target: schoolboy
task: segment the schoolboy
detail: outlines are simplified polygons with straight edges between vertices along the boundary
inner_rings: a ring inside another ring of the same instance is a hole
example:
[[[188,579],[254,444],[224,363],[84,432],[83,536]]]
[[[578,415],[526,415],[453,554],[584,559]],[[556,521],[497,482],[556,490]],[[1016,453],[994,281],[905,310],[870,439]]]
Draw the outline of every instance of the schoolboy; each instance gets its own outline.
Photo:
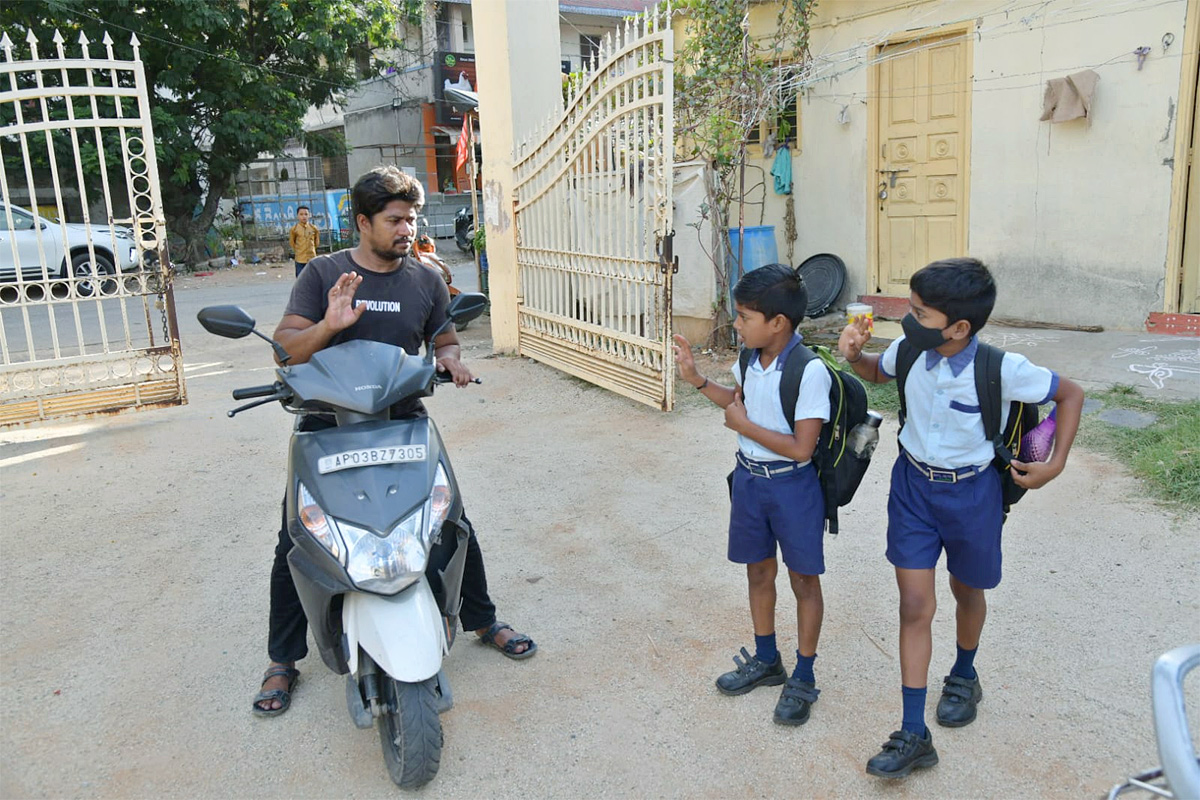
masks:
[[[753,657],[742,647],[742,658],[734,657],[736,669],[717,678],[717,689],[727,695],[742,695],[760,686],[785,685],[774,711],[775,723],[797,726],[806,722],[819,693],[813,672],[824,608],[819,576],[825,571],[823,555],[824,501],[811,460],[822,424],[829,419],[831,376],[819,360],[810,361],[802,376],[793,426],[787,422],[778,391],[786,359],[802,341],[796,330],[807,306],[807,292],[802,279],[789,267],[774,263],[748,272],[735,286],[736,329],[745,347],[754,351],[743,382],[738,364],[733,364],[734,386],[721,385],[697,372],[688,340],[676,335],[675,354],[681,377],[725,411],[725,426],[738,433],[737,463],[730,478],[731,508],[728,541],[728,560],[747,565],[750,610],[756,645]],[[789,678],[776,644],[775,623],[777,548],[781,551],[797,601],[798,664]]]
[[[862,317],[844,328],[838,349],[862,379],[882,384],[896,377],[899,346],[905,340],[920,352],[905,381],[907,417],[899,436],[901,451],[893,467],[888,508],[887,557],[894,567],[900,596],[900,654],[903,707],[902,726],[867,764],[867,773],[885,778],[904,777],[914,769],[936,765],[938,757],[925,721],[926,686],[932,651],[931,626],[935,611],[935,566],[944,548],[951,589],[956,601],[957,659],[945,680],[935,716],[940,726],[961,727],[975,720],[982,692],[974,661],[986,615],[985,590],[997,587],[1001,577],[1001,533],[1004,517],[1000,473],[991,466],[995,447],[986,438],[973,374],[978,334],[989,318],[996,298],[996,285],[988,269],[975,258],[956,258],[933,262],[910,277],[910,313],[902,320],[903,336],[893,341],[881,356],[861,352],[871,335],[868,319]],[[1004,418],[1010,401],[1057,404],[1056,440],[1050,460],[1044,463],[1012,462],[1014,482],[1028,489],[1040,488],[1063,471],[1078,426],[1084,392],[1075,384],[1013,352],[1003,354],[1000,395]]]

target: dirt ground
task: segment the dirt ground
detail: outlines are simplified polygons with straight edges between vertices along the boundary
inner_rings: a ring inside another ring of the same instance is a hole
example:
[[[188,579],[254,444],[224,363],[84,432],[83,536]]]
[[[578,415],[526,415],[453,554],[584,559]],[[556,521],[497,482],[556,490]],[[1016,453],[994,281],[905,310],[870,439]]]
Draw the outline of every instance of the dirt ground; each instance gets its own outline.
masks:
[[[986,692],[977,722],[962,730],[932,729],[942,764],[894,784],[864,775],[864,763],[899,723],[896,591],[883,551],[888,470],[895,453],[895,420],[887,421],[876,463],[843,519],[841,536],[826,539],[825,621],[816,669],[822,693],[809,724],[795,730],[771,724],[775,688],[727,699],[712,686],[739,647],[752,644],[743,570],[725,561],[726,488],[735,445],[717,410],[687,392],[673,414],[656,412],[525,359],[492,356],[485,323],[464,332],[465,355],[484,384],[440,391],[427,404],[448,445],[487,559],[491,589],[502,617],[539,641],[538,657],[516,663],[461,636],[446,665],[458,704],[445,716],[442,771],[424,793],[441,797],[1099,797],[1124,776],[1157,763],[1149,698],[1149,669],[1160,652],[1200,638],[1198,519],[1175,516],[1143,500],[1138,483],[1107,457],[1077,449],[1066,474],[1016,507],[1005,530],[1005,580],[989,595],[990,615],[977,663]],[[259,340],[226,341],[201,333],[194,314],[204,304],[241,302],[269,333],[282,311],[291,269],[265,267],[180,278],[177,289],[190,402],[182,408],[0,432],[0,547],[3,551],[0,677],[0,797],[390,797],[401,793],[387,779],[375,730],[355,730],[344,708],[343,679],[309,656],[290,711],[279,719],[256,719],[248,710],[266,659],[267,579],[277,528],[290,417],[271,405],[228,420],[230,388],[270,381],[270,350]],[[930,685],[935,688],[954,657],[953,601],[942,577]],[[795,661],[794,601],[781,578],[777,630],[788,667]]]

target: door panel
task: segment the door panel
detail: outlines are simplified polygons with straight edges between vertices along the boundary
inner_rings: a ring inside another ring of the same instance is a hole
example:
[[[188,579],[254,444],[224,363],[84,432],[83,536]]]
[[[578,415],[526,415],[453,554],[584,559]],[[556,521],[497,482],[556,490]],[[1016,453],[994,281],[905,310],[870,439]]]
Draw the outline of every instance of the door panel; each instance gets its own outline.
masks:
[[[1180,312],[1185,313],[1200,313],[1200,166],[1197,162],[1197,149],[1200,144],[1200,112],[1200,100],[1198,100],[1196,109],[1193,113],[1193,128],[1191,146],[1189,150],[1189,170],[1183,236],[1182,290],[1180,298]]]
[[[930,44],[929,38],[883,48],[877,70],[880,101],[878,171],[874,177],[881,196],[877,202],[879,289],[885,294],[906,295],[908,277],[930,261],[965,254],[965,149],[969,95],[968,46],[959,33],[944,37],[945,44]]]

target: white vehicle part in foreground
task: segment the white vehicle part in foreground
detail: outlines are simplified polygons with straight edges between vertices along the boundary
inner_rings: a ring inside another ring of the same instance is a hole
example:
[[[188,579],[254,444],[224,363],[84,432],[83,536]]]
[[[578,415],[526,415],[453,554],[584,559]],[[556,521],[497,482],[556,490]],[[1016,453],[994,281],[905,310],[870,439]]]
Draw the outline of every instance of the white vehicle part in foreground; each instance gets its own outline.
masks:
[[[343,616],[343,629],[348,640],[349,669],[352,674],[358,675],[358,653],[360,645],[385,673],[398,681],[413,683],[425,680],[439,673],[446,648],[443,621],[427,580],[423,575],[417,582],[397,595],[389,597],[374,594],[353,592],[344,595]]]

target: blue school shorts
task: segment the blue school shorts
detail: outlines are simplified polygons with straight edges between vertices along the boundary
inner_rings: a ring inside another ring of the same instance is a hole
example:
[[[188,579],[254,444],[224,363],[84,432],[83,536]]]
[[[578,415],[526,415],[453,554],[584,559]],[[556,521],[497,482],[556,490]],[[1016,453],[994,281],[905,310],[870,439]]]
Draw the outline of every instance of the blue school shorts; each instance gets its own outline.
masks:
[[[728,558],[734,563],[751,564],[775,557],[777,546],[788,569],[801,575],[821,575],[825,570],[823,553],[824,501],[816,471],[811,463],[792,472],[769,478],[753,475],[739,463],[732,474]],[[771,467],[785,466],[788,462],[759,462]]]
[[[956,483],[935,483],[915,467],[902,451],[893,466],[888,507],[887,558],[895,567],[910,569],[927,569],[935,567],[944,548],[948,571],[961,582],[973,588],[988,589],[997,586],[1001,578],[1001,534],[1004,516],[999,472],[989,466],[982,473]]]

